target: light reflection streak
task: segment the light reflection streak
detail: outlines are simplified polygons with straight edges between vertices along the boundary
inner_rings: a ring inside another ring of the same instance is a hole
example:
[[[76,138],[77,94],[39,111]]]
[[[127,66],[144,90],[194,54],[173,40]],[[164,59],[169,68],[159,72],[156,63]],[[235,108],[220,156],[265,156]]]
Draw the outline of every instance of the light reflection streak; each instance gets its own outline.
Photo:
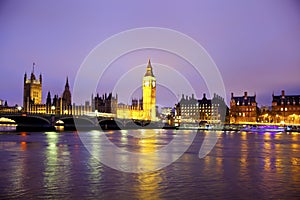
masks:
[[[241,137],[240,148],[241,148],[240,155],[240,176],[244,178],[243,176],[245,176],[245,172],[247,171],[248,163],[248,154],[249,150],[248,147],[249,149],[247,142],[248,136],[247,132],[242,132],[240,133]]]
[[[137,178],[138,182],[137,185],[134,185],[134,190],[136,191],[136,195],[137,199],[160,199],[160,192],[158,192],[162,190],[160,183],[165,179],[163,171],[157,171],[155,172],[147,173],[143,173],[137,174]]]
[[[13,190],[20,191],[24,190],[26,183],[27,166],[26,161],[27,161],[27,157],[25,156],[19,155],[15,164],[15,165],[11,166],[14,167],[10,170],[12,170],[12,173],[10,173],[10,180],[13,186],[11,186],[15,189]],[[22,144],[20,144],[21,146],[21,150],[22,148]]]
[[[26,150],[27,146],[27,142],[23,141],[19,144],[21,144],[21,150],[24,151]]]
[[[88,180],[93,183],[100,183],[103,178],[102,176],[103,170],[102,166],[101,168],[100,166],[100,162],[94,157],[98,157],[101,153],[102,150],[101,149],[102,147],[97,144],[100,144],[99,141],[101,139],[100,134],[104,134],[105,133],[95,130],[90,133],[88,133],[88,137],[90,137],[89,144],[90,146],[91,144],[92,155],[91,153],[88,159],[89,168],[88,169],[89,171],[88,176]],[[90,193],[92,193],[98,190],[98,184],[91,184],[91,186],[89,189]]]
[[[45,168],[44,175],[44,186],[47,190],[50,196],[60,194],[66,189],[64,188],[69,188],[70,166],[71,168],[70,161],[70,153],[68,147],[68,145],[64,144],[58,144],[59,137],[59,133],[53,132],[47,132],[46,137],[48,146],[45,150],[45,159],[44,164]]]

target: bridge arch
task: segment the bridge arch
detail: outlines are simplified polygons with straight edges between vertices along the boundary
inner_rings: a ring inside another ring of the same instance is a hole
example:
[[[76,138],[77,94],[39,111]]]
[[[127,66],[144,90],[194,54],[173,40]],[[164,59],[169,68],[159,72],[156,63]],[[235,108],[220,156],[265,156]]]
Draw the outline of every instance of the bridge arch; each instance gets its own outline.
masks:
[[[17,125],[49,125],[51,124],[50,120],[40,116],[26,115],[3,115],[0,117],[4,117],[9,119],[14,120]]]
[[[55,124],[57,124],[57,122],[62,121],[64,126],[71,127],[69,126],[75,127],[75,126],[79,128],[80,127],[86,126],[87,127],[95,126],[96,122],[91,119],[87,117],[79,116],[64,116],[55,119]]]
[[[99,126],[100,126],[102,130],[119,130],[124,128],[123,122],[119,120],[115,119],[103,119],[99,120]]]

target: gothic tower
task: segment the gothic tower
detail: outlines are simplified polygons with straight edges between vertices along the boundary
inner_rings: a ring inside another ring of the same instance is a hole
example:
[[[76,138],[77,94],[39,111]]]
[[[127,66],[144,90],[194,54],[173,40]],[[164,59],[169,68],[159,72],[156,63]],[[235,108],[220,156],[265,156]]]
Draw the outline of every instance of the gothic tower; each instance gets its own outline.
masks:
[[[33,69],[31,74],[30,79],[27,79],[27,75],[25,72],[24,77],[24,82],[23,101],[23,106],[26,112],[30,110],[30,105],[41,104],[42,102],[42,75],[39,76],[39,79],[36,79],[34,72],[34,69],[35,63],[33,63]]]
[[[71,106],[71,94],[68,81],[68,77],[67,76],[65,87],[65,89],[62,96],[62,104],[64,105],[62,105],[64,108],[65,109]]]
[[[156,79],[153,73],[151,63],[149,58],[147,67],[146,72],[143,78],[143,119],[146,120],[155,120],[156,116]]]

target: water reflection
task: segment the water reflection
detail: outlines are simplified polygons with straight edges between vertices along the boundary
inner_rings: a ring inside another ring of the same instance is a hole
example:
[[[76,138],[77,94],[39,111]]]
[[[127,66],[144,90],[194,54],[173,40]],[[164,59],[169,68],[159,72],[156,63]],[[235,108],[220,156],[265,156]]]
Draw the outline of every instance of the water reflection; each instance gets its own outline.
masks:
[[[25,141],[21,142],[21,150],[24,151],[26,150],[27,146],[27,142],[23,142]]]
[[[101,158],[103,151],[107,149],[102,139],[103,135],[108,136],[110,140],[121,149],[133,152],[150,152],[154,153],[170,142],[177,134],[182,134],[181,143],[186,145],[190,139],[190,131],[150,130],[150,137],[146,137],[147,131],[133,134],[144,136],[139,138],[132,135],[129,129],[125,131],[101,132],[97,131],[87,132],[87,139],[90,145],[91,155],[80,141],[78,133],[73,132],[22,133],[0,134],[0,154],[1,158],[0,169],[0,199],[98,199],[197,199],[201,198],[212,199],[216,198],[225,199],[256,199],[276,198],[292,199],[300,195],[300,134],[286,134],[231,132],[222,133],[215,147],[205,158],[199,160],[198,153],[204,138],[209,132],[199,132],[190,148],[175,162],[168,166],[157,171],[145,173],[124,173],[106,166],[94,157]],[[109,153],[111,160],[118,159],[119,162],[128,161],[129,157],[125,154],[116,155],[114,151]],[[158,164],[148,159],[139,160],[141,166],[148,168]]]
[[[26,186],[27,182],[26,178],[28,174],[28,167],[29,169],[28,162],[28,158],[25,156],[18,154],[20,155],[15,158],[15,165],[13,165],[11,170],[12,170],[10,174],[10,180],[12,184],[12,187],[20,194],[26,192]],[[23,152],[22,145],[24,146],[21,141],[20,148]]]
[[[157,172],[145,173],[137,174],[137,184],[133,186],[136,194],[136,198],[139,199],[161,199],[160,195],[160,191],[163,189],[160,184],[165,180],[165,173],[164,175],[163,171],[155,171]]]
[[[122,134],[122,132],[114,132],[112,133],[96,131],[86,132],[80,132],[80,137],[88,151],[97,159],[102,163],[115,169],[126,172],[132,172],[136,173],[154,171],[170,164],[181,156],[189,146],[196,134],[192,132],[189,134],[173,134],[169,135],[167,130],[128,130],[127,135]],[[122,137],[128,137],[125,139]]]
[[[55,132],[48,132],[46,134],[47,142],[46,140],[48,146],[45,150],[45,159],[44,163],[45,169],[43,174],[44,178],[44,187],[47,188],[45,196],[59,195],[63,195],[68,192],[70,182],[70,169],[71,165],[70,160],[70,153],[68,147],[68,145],[63,143],[59,143],[59,133]]]
[[[248,156],[248,152],[247,154],[248,150],[247,137],[248,136],[247,132],[242,132],[240,133],[241,137],[240,147],[241,151],[240,165],[241,163],[240,170],[240,174],[243,174],[245,171],[247,167],[248,159],[249,159]]]

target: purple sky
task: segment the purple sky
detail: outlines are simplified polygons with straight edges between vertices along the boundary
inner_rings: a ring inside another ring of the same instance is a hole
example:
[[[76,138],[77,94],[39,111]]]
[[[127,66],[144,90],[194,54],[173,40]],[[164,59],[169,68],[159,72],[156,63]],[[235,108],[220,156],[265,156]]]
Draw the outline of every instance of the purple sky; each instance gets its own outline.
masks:
[[[151,1],[76,1],[44,1],[34,0],[30,1],[2,0],[0,4],[0,64],[1,68],[0,81],[0,99],[8,100],[8,104],[22,104],[23,72],[31,73],[32,62],[36,62],[36,73],[43,73],[43,98],[45,102],[46,94],[49,89],[52,94],[62,94],[67,75],[69,79],[71,88],[77,71],[83,60],[94,47],[112,35],[128,29],[151,26],[168,28],[176,30],[186,34],[201,44],[209,53],[217,65],[222,75],[226,88],[228,101],[231,92],[241,96],[246,89],[249,95],[257,94],[257,100],[260,105],[270,105],[272,92],[279,94],[282,89],[286,89],[286,94],[300,94],[300,4],[298,0],[236,1]],[[146,64],[149,55],[153,61],[171,65],[168,59],[164,60],[163,54],[147,52],[143,54],[136,53],[136,59]],[[196,95],[201,97],[206,87],[200,85]],[[109,90],[109,85],[99,86],[100,93]],[[186,70],[183,64],[182,71]],[[124,62],[123,66],[129,63]]]

